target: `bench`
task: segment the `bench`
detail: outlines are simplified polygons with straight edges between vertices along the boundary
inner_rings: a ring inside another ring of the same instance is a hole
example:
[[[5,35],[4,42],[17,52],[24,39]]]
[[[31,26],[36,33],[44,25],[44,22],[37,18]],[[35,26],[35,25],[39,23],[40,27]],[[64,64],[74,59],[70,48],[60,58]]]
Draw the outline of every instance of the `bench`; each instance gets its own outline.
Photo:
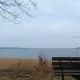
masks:
[[[78,80],[80,80],[80,57],[52,57],[52,61],[53,71],[55,76],[61,76],[62,80],[64,80],[64,76],[71,76]]]

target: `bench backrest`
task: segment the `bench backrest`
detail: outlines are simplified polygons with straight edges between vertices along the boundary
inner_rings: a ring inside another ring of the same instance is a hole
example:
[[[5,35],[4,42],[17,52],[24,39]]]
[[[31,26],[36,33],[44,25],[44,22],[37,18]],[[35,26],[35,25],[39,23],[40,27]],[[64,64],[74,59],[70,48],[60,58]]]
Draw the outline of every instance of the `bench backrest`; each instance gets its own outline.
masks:
[[[67,76],[80,75],[80,57],[52,57],[52,63],[54,74],[54,75],[59,76],[63,75]]]

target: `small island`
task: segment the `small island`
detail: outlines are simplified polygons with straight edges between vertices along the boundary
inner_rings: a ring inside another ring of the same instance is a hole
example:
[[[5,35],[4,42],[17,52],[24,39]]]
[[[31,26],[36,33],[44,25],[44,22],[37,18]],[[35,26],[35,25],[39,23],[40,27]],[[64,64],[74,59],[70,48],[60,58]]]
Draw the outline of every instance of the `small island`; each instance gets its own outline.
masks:
[[[80,49],[80,47],[76,47],[76,49]]]

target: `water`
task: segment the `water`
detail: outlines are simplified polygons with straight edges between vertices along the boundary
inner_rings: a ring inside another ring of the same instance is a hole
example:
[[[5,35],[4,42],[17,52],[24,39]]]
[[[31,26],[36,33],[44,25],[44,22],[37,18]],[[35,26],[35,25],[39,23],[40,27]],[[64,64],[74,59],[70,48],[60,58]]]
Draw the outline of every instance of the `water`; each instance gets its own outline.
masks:
[[[37,59],[40,54],[42,53],[46,58],[51,59],[53,57],[60,57],[58,56],[62,57],[60,56],[65,57],[63,56],[72,57],[74,56],[79,57],[80,55],[80,49],[72,48],[47,48],[49,49],[43,48],[27,48],[29,49],[25,48],[27,49],[0,49],[0,58],[30,58]]]

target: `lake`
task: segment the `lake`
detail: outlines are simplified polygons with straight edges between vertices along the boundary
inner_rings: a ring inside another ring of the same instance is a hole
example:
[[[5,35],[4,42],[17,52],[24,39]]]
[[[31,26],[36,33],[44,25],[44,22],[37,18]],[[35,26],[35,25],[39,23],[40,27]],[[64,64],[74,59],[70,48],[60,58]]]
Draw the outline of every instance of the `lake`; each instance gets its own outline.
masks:
[[[79,57],[80,55],[80,49],[72,48],[23,48],[21,49],[0,49],[0,58],[30,58],[37,59],[40,54],[41,54],[48,59],[51,59],[51,57],[60,57],[58,56],[62,57],[60,56],[65,57],[63,56],[70,57],[75,57],[73,56]]]

